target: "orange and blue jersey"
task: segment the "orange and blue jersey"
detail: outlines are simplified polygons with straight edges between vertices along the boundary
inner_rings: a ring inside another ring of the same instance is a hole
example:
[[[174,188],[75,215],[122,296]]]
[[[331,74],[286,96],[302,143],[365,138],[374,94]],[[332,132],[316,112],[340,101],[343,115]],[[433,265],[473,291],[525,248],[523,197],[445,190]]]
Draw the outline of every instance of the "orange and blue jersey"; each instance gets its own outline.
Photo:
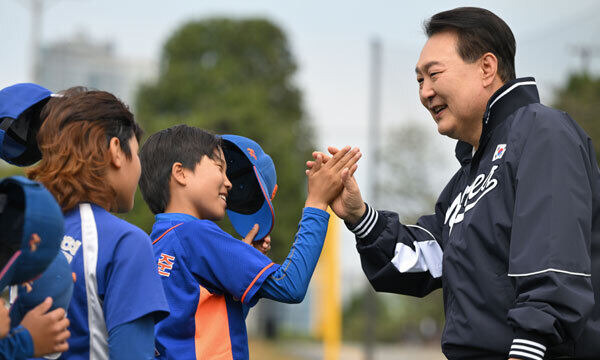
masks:
[[[246,308],[254,305],[259,298],[255,295],[263,283],[279,266],[253,247],[229,235],[211,221],[198,219],[188,214],[169,213],[158,214],[151,235],[159,274],[163,281],[163,285],[171,310],[170,316],[155,326],[156,337],[157,359],[245,359],[249,358],[245,320]]]
[[[97,205],[82,203],[65,214],[65,235],[61,244],[61,249],[67,258],[76,277],[72,298],[67,313],[70,323],[69,350],[62,355],[60,359],[104,359],[115,358],[109,352],[109,334],[119,327],[142,318],[150,317],[156,322],[168,315],[168,306],[154,262],[150,239],[141,229],[111,214]]]

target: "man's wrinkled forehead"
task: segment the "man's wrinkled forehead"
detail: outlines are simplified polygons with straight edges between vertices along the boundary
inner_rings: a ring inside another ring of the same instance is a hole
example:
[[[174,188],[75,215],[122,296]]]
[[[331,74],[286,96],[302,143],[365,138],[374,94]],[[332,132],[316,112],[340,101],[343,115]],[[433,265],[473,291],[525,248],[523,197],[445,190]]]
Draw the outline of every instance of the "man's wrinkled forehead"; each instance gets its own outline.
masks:
[[[426,73],[433,65],[445,65],[449,62],[460,58],[457,49],[457,34],[453,31],[444,31],[431,36],[424,45],[414,71],[417,75]]]

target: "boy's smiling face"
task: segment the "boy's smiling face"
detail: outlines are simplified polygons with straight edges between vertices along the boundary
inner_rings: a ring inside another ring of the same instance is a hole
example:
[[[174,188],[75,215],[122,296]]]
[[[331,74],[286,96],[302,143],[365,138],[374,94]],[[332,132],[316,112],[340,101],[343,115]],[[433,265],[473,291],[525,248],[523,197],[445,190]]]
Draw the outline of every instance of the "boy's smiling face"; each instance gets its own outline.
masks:
[[[213,160],[205,155],[195,167],[193,171],[186,169],[186,177],[190,176],[185,190],[194,209],[197,214],[191,214],[200,219],[215,220],[221,220],[225,215],[225,211],[227,204],[227,195],[232,186],[226,175],[226,161],[222,149],[219,148],[214,151]]]

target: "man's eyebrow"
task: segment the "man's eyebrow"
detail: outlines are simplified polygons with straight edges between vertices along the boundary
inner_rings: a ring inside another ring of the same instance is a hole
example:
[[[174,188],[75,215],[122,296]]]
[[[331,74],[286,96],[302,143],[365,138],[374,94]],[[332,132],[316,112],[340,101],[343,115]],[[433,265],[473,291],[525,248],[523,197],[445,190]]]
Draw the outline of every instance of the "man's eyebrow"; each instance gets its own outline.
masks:
[[[431,61],[422,66],[422,72],[419,69],[417,65],[415,68],[415,73],[420,74],[418,73],[426,73],[430,67],[435,65],[439,65],[442,64],[438,61]]]

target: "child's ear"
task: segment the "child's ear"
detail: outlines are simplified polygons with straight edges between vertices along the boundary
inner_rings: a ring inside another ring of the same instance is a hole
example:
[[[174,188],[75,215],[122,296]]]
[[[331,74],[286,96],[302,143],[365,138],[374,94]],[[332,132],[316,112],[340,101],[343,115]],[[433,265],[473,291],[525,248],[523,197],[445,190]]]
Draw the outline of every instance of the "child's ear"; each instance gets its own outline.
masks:
[[[185,170],[181,163],[179,162],[175,162],[172,166],[171,175],[175,182],[176,181],[179,185],[183,186],[187,186],[187,180]]]
[[[110,139],[109,146],[109,151],[111,159],[111,164],[117,168],[118,170],[123,164],[124,158],[124,154],[121,148],[119,139],[117,137],[113,137]]]

